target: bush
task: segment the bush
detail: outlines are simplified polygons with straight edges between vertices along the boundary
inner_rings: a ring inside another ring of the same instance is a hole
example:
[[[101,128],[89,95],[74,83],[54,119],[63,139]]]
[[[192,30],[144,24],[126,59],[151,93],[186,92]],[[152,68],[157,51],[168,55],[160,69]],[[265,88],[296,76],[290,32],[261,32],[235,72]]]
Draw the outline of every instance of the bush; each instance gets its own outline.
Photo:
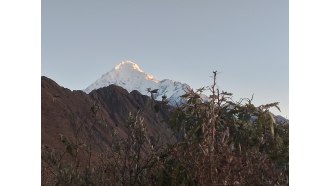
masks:
[[[231,98],[232,94],[225,92],[220,92],[216,87],[216,72],[214,72],[214,80],[212,85],[208,89],[211,93],[208,102],[202,99],[202,93],[207,89],[203,88],[199,89],[195,92],[191,90],[181,97],[186,98],[187,102],[179,107],[174,113],[171,121],[172,129],[177,132],[180,142],[171,147],[169,158],[178,162],[178,168],[189,173],[179,176],[184,176],[198,185],[213,185],[217,184],[224,185],[284,185],[288,184],[288,125],[278,125],[273,116],[269,111],[269,108],[274,107],[278,108],[278,103],[274,103],[263,105],[256,107],[252,104],[252,99],[243,99],[238,102],[233,102]]]

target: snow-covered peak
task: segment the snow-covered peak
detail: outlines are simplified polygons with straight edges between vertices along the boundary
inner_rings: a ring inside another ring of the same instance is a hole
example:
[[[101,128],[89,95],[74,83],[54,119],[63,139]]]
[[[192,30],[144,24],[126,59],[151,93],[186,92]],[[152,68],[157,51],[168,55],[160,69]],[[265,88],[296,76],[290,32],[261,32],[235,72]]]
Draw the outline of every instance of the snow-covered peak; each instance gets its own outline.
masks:
[[[148,91],[149,87],[152,91],[154,89],[158,89],[158,93],[154,95],[156,100],[161,100],[164,95],[168,98],[168,100],[171,105],[175,105],[182,102],[180,95],[184,95],[186,90],[191,88],[186,84],[171,80],[167,79],[160,81],[156,79],[150,74],[145,73],[137,64],[131,61],[123,61],[117,65],[110,71],[104,74],[97,80],[83,91],[87,93],[91,92],[92,90],[108,86],[114,84],[120,86],[124,88],[130,92],[136,90],[145,95],[151,95]]]
[[[152,80],[153,81],[158,82],[158,80],[154,79],[153,75],[145,73],[139,66],[139,65],[129,60],[125,61],[123,61],[117,65],[115,67],[111,72],[115,71],[116,74],[120,74],[123,77],[128,77],[132,74],[140,74],[137,76],[140,76],[148,80]]]
[[[135,70],[143,73],[144,71],[135,63],[129,60],[125,61],[123,61],[117,65],[115,66],[115,70],[120,71],[128,71]]]

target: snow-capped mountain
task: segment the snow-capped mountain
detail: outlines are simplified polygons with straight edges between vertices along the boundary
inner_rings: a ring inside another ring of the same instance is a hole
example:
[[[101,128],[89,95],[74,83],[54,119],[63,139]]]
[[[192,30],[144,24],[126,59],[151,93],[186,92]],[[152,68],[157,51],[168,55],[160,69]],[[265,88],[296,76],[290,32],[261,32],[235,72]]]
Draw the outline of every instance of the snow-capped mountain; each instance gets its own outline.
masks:
[[[180,96],[186,93],[186,91],[190,89],[190,86],[184,83],[166,79],[160,81],[156,79],[151,75],[144,72],[138,65],[131,61],[123,61],[110,71],[104,74],[97,80],[83,91],[88,93],[95,89],[97,89],[108,86],[114,84],[120,86],[124,88],[129,92],[136,90],[145,95],[149,95],[148,88],[152,89],[150,90],[158,89],[158,92],[153,96],[157,100],[162,100],[162,96],[166,96],[168,101],[170,105],[174,105],[179,104],[183,101]]]
[[[191,87],[187,84],[175,81],[169,79],[165,79],[160,81],[156,79],[150,74],[148,74],[141,69],[138,65],[131,61],[123,61],[117,65],[110,71],[104,74],[92,84],[84,90],[87,94],[94,90],[114,84],[122,87],[129,92],[136,90],[140,92],[141,94],[151,96],[147,89],[152,90],[158,89],[157,93],[153,94],[154,98],[155,99],[160,101],[164,95],[167,97],[167,100],[170,105],[175,106],[179,105],[186,101],[179,96],[184,95]],[[286,123],[289,121],[281,116],[274,116],[278,123]],[[201,96],[204,101],[209,100],[208,96],[202,94]]]

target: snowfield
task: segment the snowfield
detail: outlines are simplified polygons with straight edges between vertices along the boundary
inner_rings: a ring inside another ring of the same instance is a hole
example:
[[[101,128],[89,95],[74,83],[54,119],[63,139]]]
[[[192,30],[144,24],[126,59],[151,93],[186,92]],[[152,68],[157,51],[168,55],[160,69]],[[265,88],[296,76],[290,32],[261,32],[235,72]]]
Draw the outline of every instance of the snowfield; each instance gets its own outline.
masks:
[[[120,86],[124,88],[129,92],[136,90],[140,92],[141,94],[150,96],[150,93],[148,92],[148,88],[152,89],[150,90],[158,89],[158,93],[153,95],[156,100],[162,100],[162,96],[166,95],[169,104],[174,106],[181,103],[183,100],[180,96],[186,93],[187,89],[188,90],[192,88],[188,85],[177,81],[166,79],[160,81],[155,79],[153,75],[145,73],[138,65],[131,61],[123,61],[110,71],[104,74],[92,84],[84,90],[86,93],[90,93],[93,90],[108,86],[114,84]]]

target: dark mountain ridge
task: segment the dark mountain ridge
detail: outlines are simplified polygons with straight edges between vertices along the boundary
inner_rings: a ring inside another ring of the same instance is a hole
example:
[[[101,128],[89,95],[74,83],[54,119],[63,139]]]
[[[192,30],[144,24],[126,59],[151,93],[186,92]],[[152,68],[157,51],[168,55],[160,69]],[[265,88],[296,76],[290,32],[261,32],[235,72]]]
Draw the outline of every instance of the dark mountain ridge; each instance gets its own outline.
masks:
[[[127,120],[130,113],[135,113],[139,111],[140,115],[144,118],[144,123],[147,129],[148,136],[153,137],[160,138],[163,143],[170,143],[175,141],[171,131],[168,126],[167,121],[169,114],[170,107],[164,105],[160,102],[155,101],[147,96],[140,94],[137,90],[130,93],[126,90],[118,86],[113,85],[95,90],[88,94],[84,93],[83,91],[77,90],[72,91],[59,85],[55,81],[43,76],[41,78],[41,105],[42,109],[41,134],[41,142],[43,146],[50,146],[60,151],[65,149],[61,141],[63,136],[74,142],[78,138],[83,140],[78,143],[90,144],[93,149],[97,152],[107,149],[113,140],[111,135],[114,129],[121,138],[127,136]],[[160,111],[156,112],[154,105],[160,106]]]

